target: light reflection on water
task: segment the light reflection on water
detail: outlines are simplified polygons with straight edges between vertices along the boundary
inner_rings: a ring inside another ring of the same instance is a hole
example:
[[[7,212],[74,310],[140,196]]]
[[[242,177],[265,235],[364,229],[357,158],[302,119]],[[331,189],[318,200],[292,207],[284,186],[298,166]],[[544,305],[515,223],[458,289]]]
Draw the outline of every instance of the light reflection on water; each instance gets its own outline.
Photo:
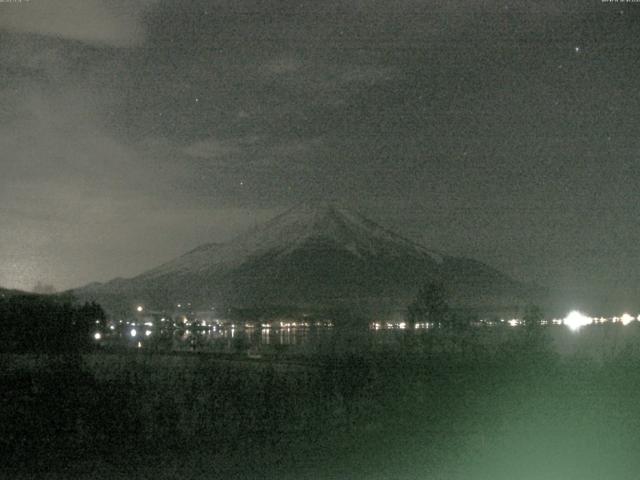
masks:
[[[345,343],[353,343],[354,339],[370,341],[374,336],[376,342],[384,343],[408,332],[394,331],[374,331],[364,328],[346,330],[323,326],[299,327],[267,327],[220,326],[205,328],[196,326],[186,329],[154,329],[152,334],[146,337],[133,337],[125,331],[109,337],[108,343],[112,345],[127,346],[137,346],[137,342],[142,342],[142,347],[147,349],[167,351],[237,352],[251,351],[256,353],[275,352],[286,350],[304,352],[310,349],[317,349],[340,342]]]
[[[174,339],[172,350],[222,351],[238,351],[252,350],[259,351],[282,347],[300,347],[309,346],[330,339],[333,335],[333,330],[326,328],[244,328],[220,327],[216,329],[193,331],[181,335]]]

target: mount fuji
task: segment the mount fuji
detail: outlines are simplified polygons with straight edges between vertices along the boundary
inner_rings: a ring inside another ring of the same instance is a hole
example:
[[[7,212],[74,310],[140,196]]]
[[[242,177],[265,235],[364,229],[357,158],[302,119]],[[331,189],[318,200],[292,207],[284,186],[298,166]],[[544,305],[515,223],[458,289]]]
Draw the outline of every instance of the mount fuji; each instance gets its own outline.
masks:
[[[411,241],[354,212],[329,203],[319,205],[299,205],[226,243],[207,243],[175,259],[130,279],[118,278],[103,284],[94,283],[75,290],[74,294],[82,299],[99,301],[109,311],[124,311],[138,302],[157,308],[171,308],[178,303],[188,303],[195,309],[207,309],[213,306],[244,308],[284,306],[303,308],[322,308],[350,305],[373,311],[404,307],[412,300],[419,286],[429,281],[440,281],[450,290],[452,304],[460,307],[485,309],[511,307],[529,302],[539,289],[515,280],[483,263],[470,259],[448,256]]]

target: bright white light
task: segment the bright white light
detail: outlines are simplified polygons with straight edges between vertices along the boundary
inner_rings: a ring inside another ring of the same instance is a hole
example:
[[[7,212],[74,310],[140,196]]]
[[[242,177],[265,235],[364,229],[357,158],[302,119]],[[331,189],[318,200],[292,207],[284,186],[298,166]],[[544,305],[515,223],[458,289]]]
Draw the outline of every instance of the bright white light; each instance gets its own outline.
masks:
[[[578,311],[571,311],[565,318],[563,323],[571,329],[571,330],[576,331],[582,327],[591,323],[592,323],[592,319],[584,315]]]
[[[150,336],[152,333],[152,331],[150,330],[146,330],[145,332],[145,336]]]
[[[115,326],[112,325],[108,328],[110,328],[110,330],[115,330]]]
[[[627,313],[624,313],[620,318],[620,320],[623,325],[627,325],[634,320],[634,317],[633,317]]]
[[[508,324],[512,327],[514,327],[518,325],[519,323],[520,322],[516,319],[510,319],[508,322]]]
[[[405,329],[406,328],[406,324],[405,322],[401,322],[399,325],[400,330],[401,329]]]
[[[131,329],[130,334],[132,337],[136,337],[137,333],[136,329]]]
[[[101,340],[102,336],[100,332],[96,332],[94,335],[94,339],[98,341]]]
[[[143,306],[139,305],[139,307],[138,305],[136,309],[138,312],[142,312],[143,310]]]

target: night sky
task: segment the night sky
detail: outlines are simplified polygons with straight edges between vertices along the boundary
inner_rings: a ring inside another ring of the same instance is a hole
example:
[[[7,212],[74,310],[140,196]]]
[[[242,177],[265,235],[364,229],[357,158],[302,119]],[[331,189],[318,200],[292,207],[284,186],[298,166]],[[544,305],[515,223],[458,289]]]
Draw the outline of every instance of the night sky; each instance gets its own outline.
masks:
[[[640,160],[640,4],[587,1],[352,0],[346,1],[228,1],[36,0],[8,3],[0,3],[0,286],[30,289],[39,281],[62,289],[121,276],[132,276],[206,242],[221,241],[302,201],[330,198],[435,249],[480,259],[515,277],[549,286],[568,308],[610,304],[621,310],[640,308]]]

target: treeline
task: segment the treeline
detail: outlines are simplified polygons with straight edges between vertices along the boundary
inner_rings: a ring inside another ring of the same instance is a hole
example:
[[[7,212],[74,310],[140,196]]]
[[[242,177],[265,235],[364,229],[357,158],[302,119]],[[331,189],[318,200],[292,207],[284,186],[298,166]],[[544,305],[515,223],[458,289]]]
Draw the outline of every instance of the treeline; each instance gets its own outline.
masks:
[[[0,353],[30,353],[59,354],[76,353],[90,349],[93,343],[93,333],[103,330],[106,316],[100,305],[94,303],[76,304],[69,296],[19,294],[0,296]]]

